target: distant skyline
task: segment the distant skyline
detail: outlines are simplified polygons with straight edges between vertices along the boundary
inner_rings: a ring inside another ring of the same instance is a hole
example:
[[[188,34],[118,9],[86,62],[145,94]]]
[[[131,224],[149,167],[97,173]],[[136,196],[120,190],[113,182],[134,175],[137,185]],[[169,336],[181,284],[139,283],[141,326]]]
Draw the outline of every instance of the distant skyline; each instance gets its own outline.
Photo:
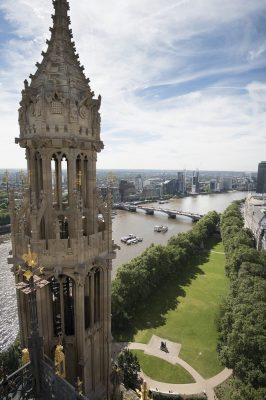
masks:
[[[106,147],[98,158],[98,169],[166,169],[173,170],[186,169],[242,171],[257,171],[258,163],[265,159],[266,137],[266,2],[261,0],[174,0],[120,0],[116,2],[84,0],[77,2],[70,0],[70,13],[74,38],[86,75],[90,78],[92,91],[103,96],[102,109],[102,139]],[[0,168],[26,168],[24,150],[14,143],[14,138],[19,136],[17,113],[24,79],[36,70],[35,63],[41,60],[41,51],[46,49],[45,40],[50,38],[49,29],[53,9],[51,0],[0,0]]]

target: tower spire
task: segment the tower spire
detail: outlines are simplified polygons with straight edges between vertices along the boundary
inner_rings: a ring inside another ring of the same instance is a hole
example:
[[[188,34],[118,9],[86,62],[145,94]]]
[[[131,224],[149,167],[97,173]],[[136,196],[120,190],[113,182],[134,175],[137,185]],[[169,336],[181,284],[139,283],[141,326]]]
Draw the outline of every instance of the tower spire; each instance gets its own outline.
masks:
[[[53,26],[52,30],[66,30],[71,32],[70,29],[70,25],[71,23],[70,18],[68,15],[69,7],[70,9],[69,4],[67,0],[54,0],[53,2],[54,10],[55,10],[53,15],[52,16],[53,22]]]
[[[37,298],[40,333],[44,338],[44,352],[49,357],[53,357],[55,344],[60,333],[63,341],[66,365],[66,378],[74,385],[78,376],[83,383],[84,392],[92,400],[109,397],[109,382],[111,338],[111,264],[114,257],[110,211],[110,197],[108,204],[104,204],[98,193],[96,183],[96,168],[97,154],[104,148],[100,137],[101,119],[100,113],[101,97],[95,98],[78,59],[70,28],[69,5],[68,0],[53,0],[54,12],[52,18],[51,37],[46,51],[42,53],[43,59],[37,66],[37,71],[31,77],[31,82],[25,81],[19,112],[20,137],[15,140],[26,152],[29,180],[29,186],[20,208],[12,207],[12,227],[13,259],[18,269],[28,243],[31,243],[33,251],[38,253],[41,264],[45,266],[44,276],[50,283],[43,295]],[[21,345],[26,348],[29,326],[29,314],[23,298],[18,297]]]
[[[69,8],[69,4],[67,0],[53,0],[54,14],[52,14],[53,26],[50,30],[51,32],[51,40],[47,41],[48,45],[48,51],[51,43],[55,45],[56,42],[57,49],[60,48],[66,52],[70,52],[70,54],[74,55],[74,59],[78,57],[75,52],[75,44],[72,40],[73,36],[70,27],[71,22],[70,18],[68,14]]]

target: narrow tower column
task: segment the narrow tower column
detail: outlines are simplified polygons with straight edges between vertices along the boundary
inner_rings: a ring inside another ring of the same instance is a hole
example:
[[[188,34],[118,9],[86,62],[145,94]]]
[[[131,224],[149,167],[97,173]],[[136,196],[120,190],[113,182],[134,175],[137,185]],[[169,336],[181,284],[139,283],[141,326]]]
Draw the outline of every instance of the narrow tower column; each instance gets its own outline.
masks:
[[[46,356],[51,357],[61,334],[65,351],[67,379],[74,385],[78,377],[84,382],[84,393],[92,400],[105,397],[109,387],[110,346],[111,330],[110,324],[111,306],[110,290],[111,282],[110,270],[111,266],[110,256],[113,252],[110,237],[111,231],[109,209],[99,196],[96,187],[96,170],[97,154],[104,148],[100,136],[100,115],[101,97],[95,98],[76,52],[68,14],[69,5],[67,0],[54,0],[53,24],[47,50],[42,53],[43,59],[37,66],[36,72],[30,76],[30,83],[25,79],[19,113],[20,137],[15,140],[26,152],[29,181],[29,189],[19,210],[12,209],[12,237],[14,261],[15,266],[19,265],[29,243],[38,255],[40,263],[45,267],[45,278],[51,283],[37,299],[39,326],[44,339]],[[29,328],[29,313],[20,295],[18,296],[21,341],[26,344]],[[99,221],[99,213],[105,217],[104,225]]]

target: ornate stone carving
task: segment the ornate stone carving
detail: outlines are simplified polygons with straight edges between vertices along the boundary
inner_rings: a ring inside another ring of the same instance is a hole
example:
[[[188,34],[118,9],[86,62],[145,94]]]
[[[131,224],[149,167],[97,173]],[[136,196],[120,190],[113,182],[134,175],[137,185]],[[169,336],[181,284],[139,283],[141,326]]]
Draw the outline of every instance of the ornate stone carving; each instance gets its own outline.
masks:
[[[35,114],[37,117],[42,115],[43,103],[43,99],[41,95],[37,95],[36,97],[35,110]]]
[[[65,102],[66,102],[61,92],[59,91],[53,91],[55,92],[51,95],[46,97],[47,102],[49,105],[51,114],[55,114],[62,115],[63,113]]]
[[[82,119],[87,119],[89,116],[89,111],[88,107],[84,104],[83,103],[79,109],[79,114]]]
[[[76,102],[77,101],[71,100],[70,103],[70,115],[69,113],[70,122],[77,122],[78,114],[78,108]]]
[[[93,150],[96,150],[94,151],[99,152],[104,148],[103,143],[104,142],[98,141],[96,142],[94,142],[92,146]],[[97,156],[95,155],[96,160],[95,161],[97,160]]]

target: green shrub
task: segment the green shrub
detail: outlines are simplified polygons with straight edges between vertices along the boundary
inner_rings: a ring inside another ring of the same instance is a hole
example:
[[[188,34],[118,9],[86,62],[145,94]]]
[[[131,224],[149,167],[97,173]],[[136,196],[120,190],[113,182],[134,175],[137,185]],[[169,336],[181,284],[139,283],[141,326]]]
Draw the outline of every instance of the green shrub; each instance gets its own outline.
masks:
[[[221,231],[226,253],[226,271],[231,280],[231,289],[227,300],[221,310],[219,325],[219,334],[218,351],[220,360],[225,366],[234,370],[234,382],[240,383],[237,390],[237,384],[230,386],[230,400],[244,399],[264,399],[263,390],[266,386],[266,270],[266,252],[258,252],[254,247],[254,241],[250,231],[243,228],[243,221],[239,204],[233,204],[225,211],[221,218]]]
[[[118,356],[117,361],[118,367],[122,370],[123,374],[123,382],[126,388],[135,390],[134,389],[138,388],[140,384],[138,374],[140,371],[140,365],[137,356],[127,349],[123,350]]]
[[[6,225],[10,224],[10,217],[9,213],[5,210],[0,209],[0,225]]]

